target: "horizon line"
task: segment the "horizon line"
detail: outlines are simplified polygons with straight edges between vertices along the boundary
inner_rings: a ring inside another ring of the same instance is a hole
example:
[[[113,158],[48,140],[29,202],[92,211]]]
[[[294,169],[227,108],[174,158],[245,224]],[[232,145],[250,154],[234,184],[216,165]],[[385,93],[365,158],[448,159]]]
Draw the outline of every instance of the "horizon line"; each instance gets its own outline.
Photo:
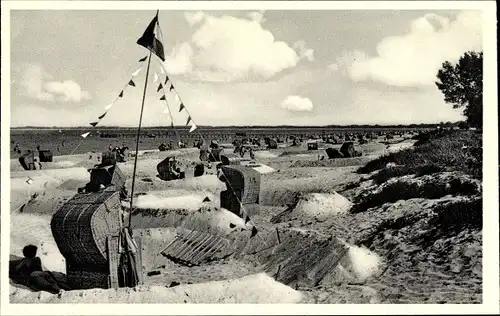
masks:
[[[280,127],[303,128],[317,128],[348,127],[408,127],[431,126],[435,126],[443,124],[448,125],[456,125],[462,121],[458,121],[456,122],[424,123],[396,124],[339,124],[317,125],[240,125],[197,125],[198,128],[275,128]],[[118,128],[135,129],[138,127],[132,126],[104,125],[99,127],[75,126],[36,126],[29,125],[25,126],[11,126],[10,129],[36,128],[43,129],[95,129]],[[144,126],[143,129],[171,129],[171,126]],[[190,128],[183,125],[174,126],[174,128],[188,129]]]

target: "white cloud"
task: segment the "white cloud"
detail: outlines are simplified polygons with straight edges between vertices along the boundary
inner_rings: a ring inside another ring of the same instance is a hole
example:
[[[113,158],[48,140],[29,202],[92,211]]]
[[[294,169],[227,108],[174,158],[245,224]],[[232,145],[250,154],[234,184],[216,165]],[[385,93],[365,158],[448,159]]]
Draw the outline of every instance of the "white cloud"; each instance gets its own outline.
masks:
[[[171,74],[178,74],[185,73],[191,71],[192,67],[191,59],[193,56],[193,51],[191,45],[188,43],[184,42],[174,47],[174,48],[169,56],[166,56],[165,65],[166,70]]]
[[[310,61],[314,59],[313,51],[305,47],[305,43],[301,42],[297,47],[298,52],[282,41],[276,41],[272,33],[262,27],[260,15],[264,12],[252,12],[253,20],[228,16],[217,17],[204,14],[189,43],[182,43],[183,47],[176,47],[170,56],[171,60],[166,62],[166,66],[179,70],[178,73],[192,73],[200,79],[211,81],[232,81],[239,80],[254,76],[264,78],[268,78],[286,69],[295,67],[300,60],[305,59]],[[190,16],[190,21],[198,21],[198,19]]]
[[[282,101],[281,106],[284,109],[291,111],[297,112],[308,111],[312,111],[313,107],[313,105],[310,99],[302,97],[296,95],[292,95],[287,97]]]
[[[410,32],[402,36],[385,37],[377,46],[377,56],[372,57],[363,52],[357,51],[343,57],[334,64],[333,68],[343,65],[347,67],[347,71],[353,81],[365,81],[370,80],[377,81],[394,86],[410,86],[433,85],[438,71],[444,61],[456,62],[463,53],[469,50],[482,50],[482,20],[480,11],[465,11],[458,14],[455,20],[450,22],[447,18],[433,14],[427,14],[411,22],[411,28]]]
[[[293,48],[299,52],[299,56],[302,58],[304,58],[311,62],[315,60],[314,56],[314,52],[313,49],[307,48],[306,45],[305,41],[301,40],[293,44]]]
[[[39,101],[52,102],[56,101],[67,102],[79,102],[91,99],[90,93],[81,89],[81,86],[76,82],[72,80],[65,80],[60,82],[51,80],[49,80],[54,78],[46,72],[40,65],[30,64],[24,64],[22,67],[22,71],[20,84],[23,94],[28,97]]]
[[[82,91],[82,90],[79,84],[72,80],[66,80],[61,82],[53,81],[45,82],[44,87],[45,91],[55,96],[57,96],[60,101],[65,102],[80,102],[86,99],[90,99],[90,93],[86,91]]]
[[[201,22],[203,19],[205,15],[204,12],[200,11],[195,11],[197,12],[186,12],[185,11],[184,16],[189,25],[192,26],[197,24]]]
[[[266,21],[264,17],[265,10],[261,10],[259,11],[252,11],[247,14],[247,15],[251,20],[260,24]]]

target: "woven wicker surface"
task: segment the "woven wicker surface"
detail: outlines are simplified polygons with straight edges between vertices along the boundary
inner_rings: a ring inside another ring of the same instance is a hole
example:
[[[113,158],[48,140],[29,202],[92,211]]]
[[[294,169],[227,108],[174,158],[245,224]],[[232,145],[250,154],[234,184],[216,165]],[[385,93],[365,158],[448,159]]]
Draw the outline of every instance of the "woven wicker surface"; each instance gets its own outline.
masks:
[[[54,238],[59,249],[66,260],[66,262],[76,269],[92,266],[107,266],[106,239],[109,236],[118,234],[120,227],[120,218],[119,212],[120,208],[119,193],[107,191],[103,192],[78,194],[66,203],[52,216],[51,227]]]
[[[222,171],[223,173],[229,181],[230,185],[227,189],[228,191],[236,193],[240,200],[244,204],[248,204],[259,203],[260,185],[260,173],[253,169],[243,166],[235,165],[230,166],[222,166]]]
[[[246,159],[236,154],[230,153],[220,154],[222,164],[225,165],[240,165],[241,163],[241,161],[247,161],[250,159],[246,158]]]
[[[115,164],[113,171],[111,183],[114,185],[117,191],[122,190],[124,187],[125,189],[126,178],[125,174],[122,171],[117,164],[116,166]]]

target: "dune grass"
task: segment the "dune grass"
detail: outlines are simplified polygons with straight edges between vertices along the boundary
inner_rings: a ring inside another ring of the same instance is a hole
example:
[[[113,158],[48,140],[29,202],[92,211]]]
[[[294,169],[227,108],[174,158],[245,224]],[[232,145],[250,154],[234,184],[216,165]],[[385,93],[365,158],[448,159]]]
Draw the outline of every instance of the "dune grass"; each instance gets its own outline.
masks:
[[[482,135],[473,131],[433,131],[417,136],[417,142],[414,147],[387,154],[369,162],[365,165],[357,170],[358,173],[367,174],[378,170],[378,173],[373,176],[374,180],[379,184],[384,182],[391,178],[411,174],[422,175],[431,174],[444,171],[461,171],[477,179],[482,179]],[[385,167],[389,163],[394,163],[397,167]]]

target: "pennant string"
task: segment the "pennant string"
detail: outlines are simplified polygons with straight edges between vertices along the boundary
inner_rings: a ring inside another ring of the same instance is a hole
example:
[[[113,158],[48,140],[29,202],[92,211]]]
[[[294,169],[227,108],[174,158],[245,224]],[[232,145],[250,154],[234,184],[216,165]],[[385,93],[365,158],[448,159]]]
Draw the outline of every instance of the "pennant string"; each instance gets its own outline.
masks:
[[[166,108],[164,109],[163,113],[168,113],[171,121],[171,128],[174,129],[173,121],[174,121],[172,114],[169,107],[169,104],[165,96],[166,96],[165,86],[160,82],[157,92],[161,90],[162,90],[163,94],[160,100],[164,100],[166,104]],[[168,80],[168,75],[167,78]]]
[[[180,96],[176,90],[172,82],[171,78],[168,77],[168,74],[163,63],[159,63],[161,68],[161,72],[167,74],[165,82],[166,84],[169,80],[171,84],[170,90],[175,92],[178,98],[181,105],[188,115],[192,124],[190,132],[196,130],[203,143],[207,143],[201,132],[197,128],[196,124],[192,118],[192,117],[188,110],[185,106]],[[238,197],[236,197],[241,206],[241,208],[246,218],[245,223],[249,222],[251,220],[246,209]],[[257,236],[267,247],[267,242],[257,233],[255,225],[252,231],[252,237]],[[226,179],[225,181],[230,188],[232,192],[236,192],[229,181],[228,182],[225,175],[222,171],[222,169],[219,170]],[[172,121],[172,128],[173,126],[173,119],[171,115]],[[165,95],[165,91],[164,92]]]
[[[143,64],[142,66],[133,73],[132,72],[132,77],[124,86],[118,96],[119,97],[116,97],[114,101],[107,105],[105,107],[106,112],[98,117],[98,120],[95,122],[91,122],[90,125],[94,127],[96,127],[105,116],[110,109],[114,106],[119,98],[123,98],[124,94],[125,91],[128,86],[132,86],[135,87],[135,82],[133,81],[134,77],[138,75],[142,70],[144,66]],[[147,55],[146,57],[140,59],[139,62],[143,62],[147,59]]]

